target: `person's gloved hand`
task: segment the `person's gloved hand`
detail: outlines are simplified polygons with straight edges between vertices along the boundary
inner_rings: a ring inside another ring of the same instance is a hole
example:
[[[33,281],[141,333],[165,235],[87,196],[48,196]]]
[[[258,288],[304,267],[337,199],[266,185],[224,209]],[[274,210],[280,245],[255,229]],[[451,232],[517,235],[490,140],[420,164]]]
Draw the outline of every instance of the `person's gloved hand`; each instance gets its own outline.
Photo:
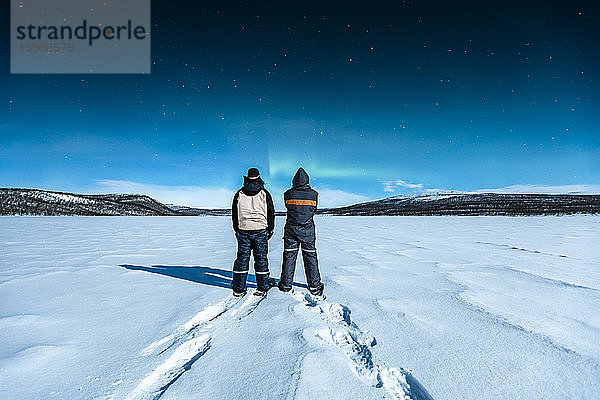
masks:
[[[274,232],[273,231],[269,231],[268,234],[268,239],[269,241],[272,237]]]

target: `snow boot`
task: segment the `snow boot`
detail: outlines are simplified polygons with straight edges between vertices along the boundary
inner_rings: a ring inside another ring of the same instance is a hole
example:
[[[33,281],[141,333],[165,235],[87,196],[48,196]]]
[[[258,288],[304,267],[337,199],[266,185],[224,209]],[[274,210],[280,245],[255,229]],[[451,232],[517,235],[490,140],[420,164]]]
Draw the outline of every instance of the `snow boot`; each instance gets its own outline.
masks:
[[[323,293],[319,294],[321,295],[312,295],[313,299],[317,301],[324,301],[326,299],[326,295]]]
[[[234,289],[233,294],[233,296],[236,297],[242,297],[246,295],[246,291],[240,292],[236,292]]]
[[[267,282],[268,282],[268,288],[267,290],[277,285],[275,279],[271,278],[269,278]],[[265,296],[267,291],[262,291],[264,290],[257,289],[253,294],[256,296]]]
[[[279,290],[282,292],[290,292],[291,290],[291,288],[289,289],[284,288],[281,283],[281,280],[277,285]]]
[[[308,289],[311,295],[316,296],[323,296],[324,285],[321,283],[316,287],[310,287],[309,285]]]

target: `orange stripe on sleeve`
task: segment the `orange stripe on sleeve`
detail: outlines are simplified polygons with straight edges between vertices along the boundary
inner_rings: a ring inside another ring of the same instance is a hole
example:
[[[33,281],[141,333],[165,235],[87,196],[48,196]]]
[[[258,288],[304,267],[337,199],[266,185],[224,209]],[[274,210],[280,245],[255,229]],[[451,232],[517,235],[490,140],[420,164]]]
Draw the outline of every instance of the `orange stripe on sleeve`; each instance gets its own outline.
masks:
[[[286,200],[285,204],[296,205],[304,205],[317,206],[317,202],[312,200],[302,200],[294,199],[293,199]]]

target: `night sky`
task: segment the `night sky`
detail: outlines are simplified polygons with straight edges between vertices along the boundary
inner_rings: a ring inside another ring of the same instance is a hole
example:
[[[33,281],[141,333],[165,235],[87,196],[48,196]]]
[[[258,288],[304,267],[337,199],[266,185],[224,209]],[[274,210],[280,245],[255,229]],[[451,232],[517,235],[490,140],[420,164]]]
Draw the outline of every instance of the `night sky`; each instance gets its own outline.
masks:
[[[25,187],[78,192],[144,191],[166,202],[179,202],[199,206],[227,206],[248,167],[257,166],[275,199],[279,199],[298,166],[306,168],[323,205],[335,205],[400,194],[444,190],[470,191],[501,188],[567,187],[572,190],[600,188],[600,6],[594,1],[501,1],[292,2],[152,1],[152,74],[146,75],[10,75],[9,4],[2,5],[0,84],[0,187]]]

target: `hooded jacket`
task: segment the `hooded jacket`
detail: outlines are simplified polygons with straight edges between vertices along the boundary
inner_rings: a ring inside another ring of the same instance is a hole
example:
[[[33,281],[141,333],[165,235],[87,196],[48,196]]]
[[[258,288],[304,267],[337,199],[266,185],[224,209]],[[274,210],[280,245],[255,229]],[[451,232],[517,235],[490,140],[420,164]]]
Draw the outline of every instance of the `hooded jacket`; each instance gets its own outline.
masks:
[[[309,227],[314,224],[313,217],[317,209],[318,196],[318,192],[311,188],[309,182],[309,176],[303,168],[299,168],[294,177],[292,183],[293,187],[284,193],[284,199],[287,212],[287,218],[286,223],[293,226],[298,226]]]
[[[264,183],[260,177],[256,179],[250,179],[244,175],[244,186],[238,190],[234,196],[232,204],[232,221],[234,231],[243,230],[256,230],[267,229],[271,233],[274,228],[275,215],[272,197],[268,191],[264,188]]]

